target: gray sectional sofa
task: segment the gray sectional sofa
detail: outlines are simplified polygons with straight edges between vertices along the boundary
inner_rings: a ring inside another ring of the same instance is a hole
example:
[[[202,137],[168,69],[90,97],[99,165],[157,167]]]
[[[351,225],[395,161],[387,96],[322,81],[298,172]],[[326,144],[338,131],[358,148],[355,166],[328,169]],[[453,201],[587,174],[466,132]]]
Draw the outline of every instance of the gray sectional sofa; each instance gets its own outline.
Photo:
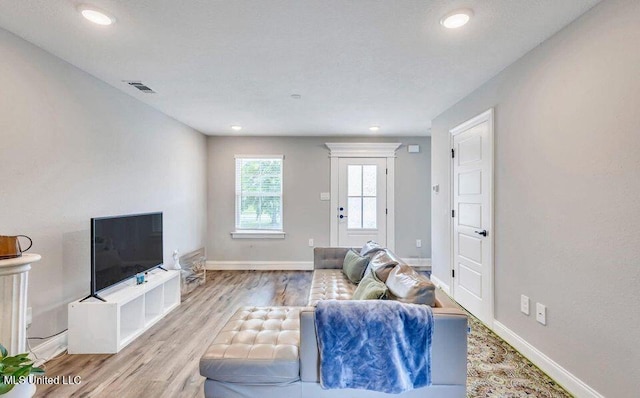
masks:
[[[239,309],[226,324],[202,357],[200,363],[200,373],[206,377],[204,389],[206,398],[247,398],[251,397],[268,398],[326,397],[345,398],[357,397],[370,398],[396,397],[409,398],[417,397],[430,398],[464,398],[466,393],[467,349],[467,315],[454,305],[446,305],[447,301],[435,298],[432,303],[434,324],[433,328],[431,356],[431,385],[399,394],[389,394],[365,390],[343,389],[323,389],[320,385],[320,361],[316,335],[314,305],[320,300],[330,299],[345,300],[351,299],[356,286],[342,274],[342,262],[348,248],[316,248],[314,252],[314,273],[308,307],[244,307]],[[404,265],[396,256],[389,252],[390,256],[396,264],[387,267],[390,271],[396,267]],[[421,300],[429,296],[428,288],[420,290]],[[413,279],[405,276],[404,281]]]

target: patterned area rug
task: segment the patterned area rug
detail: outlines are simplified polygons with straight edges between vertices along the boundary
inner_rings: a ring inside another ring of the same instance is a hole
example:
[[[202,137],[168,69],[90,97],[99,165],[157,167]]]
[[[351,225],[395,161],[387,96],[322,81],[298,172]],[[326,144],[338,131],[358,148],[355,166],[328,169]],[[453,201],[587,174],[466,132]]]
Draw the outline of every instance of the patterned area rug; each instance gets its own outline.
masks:
[[[490,397],[525,397],[529,398],[536,397],[563,398],[572,396],[568,393],[534,365],[475,318],[469,314],[469,324],[472,333],[468,336],[468,364],[467,397],[471,398]]]

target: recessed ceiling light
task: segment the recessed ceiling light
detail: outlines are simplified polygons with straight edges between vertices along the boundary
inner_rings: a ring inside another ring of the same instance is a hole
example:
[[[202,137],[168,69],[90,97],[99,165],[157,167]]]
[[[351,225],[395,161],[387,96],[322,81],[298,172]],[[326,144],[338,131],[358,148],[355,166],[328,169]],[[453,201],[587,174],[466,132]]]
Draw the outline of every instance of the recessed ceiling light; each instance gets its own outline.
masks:
[[[115,18],[104,11],[92,6],[83,4],[78,6],[78,10],[82,15],[83,17],[92,22],[99,25],[107,26],[115,23]]]
[[[470,19],[473,15],[473,11],[470,9],[460,9],[447,14],[441,19],[440,23],[445,27],[451,29],[459,28],[469,22]]]
[[[376,132],[380,130],[380,127],[378,126],[373,126],[369,127],[369,130],[373,132]]]
[[[232,125],[231,128],[232,130],[237,131],[238,131],[242,130],[242,126],[238,125]]]

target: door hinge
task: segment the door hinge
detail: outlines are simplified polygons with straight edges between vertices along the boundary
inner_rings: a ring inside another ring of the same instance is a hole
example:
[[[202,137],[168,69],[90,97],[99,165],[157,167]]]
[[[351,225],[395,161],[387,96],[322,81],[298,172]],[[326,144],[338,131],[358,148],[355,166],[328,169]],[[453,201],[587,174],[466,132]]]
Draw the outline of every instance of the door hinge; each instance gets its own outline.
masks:
[[[454,269],[450,270],[452,271],[452,278],[455,278],[455,270]]]
[[[455,210],[452,210],[451,213],[452,218],[456,217],[455,216]]]
[[[385,174],[388,175],[388,168],[385,169]]]
[[[388,214],[388,209],[385,209],[385,214],[389,215]]]
[[[452,147],[451,152],[451,157],[454,158],[455,158],[455,151]]]

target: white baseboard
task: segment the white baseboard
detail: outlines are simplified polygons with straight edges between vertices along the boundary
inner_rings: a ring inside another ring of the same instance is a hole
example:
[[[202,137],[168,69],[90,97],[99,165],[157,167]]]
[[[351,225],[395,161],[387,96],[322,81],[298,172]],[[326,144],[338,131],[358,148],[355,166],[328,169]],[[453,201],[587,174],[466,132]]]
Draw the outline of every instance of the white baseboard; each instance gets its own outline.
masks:
[[[39,366],[51,359],[67,350],[68,345],[67,332],[65,331],[59,335],[51,338],[36,346],[33,346],[31,350],[30,356],[34,361],[36,366]]]
[[[449,285],[445,283],[434,275],[435,274],[431,274],[430,278],[433,283],[444,292],[448,295],[451,296],[450,287]]]
[[[493,326],[494,332],[507,342],[558,383],[576,397],[603,398],[603,396],[543,353],[514,332],[498,321],[494,321]]]
[[[410,266],[422,268],[420,269],[422,270],[431,270],[431,258],[402,258],[400,259]]]
[[[206,269],[209,270],[313,270],[313,261],[214,261],[206,261]]]

